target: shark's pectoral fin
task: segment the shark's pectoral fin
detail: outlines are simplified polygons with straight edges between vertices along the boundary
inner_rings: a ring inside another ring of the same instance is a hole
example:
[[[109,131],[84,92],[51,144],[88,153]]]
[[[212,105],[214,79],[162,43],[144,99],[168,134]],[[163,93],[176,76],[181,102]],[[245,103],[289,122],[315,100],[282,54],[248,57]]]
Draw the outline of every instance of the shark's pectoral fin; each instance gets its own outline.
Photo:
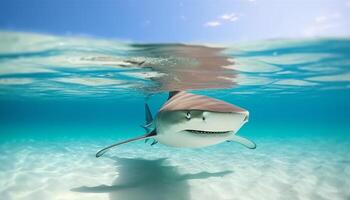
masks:
[[[254,149],[256,148],[256,144],[253,142],[243,137],[235,135],[234,135],[227,141],[234,141],[243,145],[247,147],[247,148]]]
[[[130,139],[120,142],[116,143],[102,149],[96,153],[96,157],[100,157],[101,156],[111,148],[116,146],[130,142],[139,140],[153,137],[156,135],[156,131],[155,130],[145,135],[140,136],[135,138]]]

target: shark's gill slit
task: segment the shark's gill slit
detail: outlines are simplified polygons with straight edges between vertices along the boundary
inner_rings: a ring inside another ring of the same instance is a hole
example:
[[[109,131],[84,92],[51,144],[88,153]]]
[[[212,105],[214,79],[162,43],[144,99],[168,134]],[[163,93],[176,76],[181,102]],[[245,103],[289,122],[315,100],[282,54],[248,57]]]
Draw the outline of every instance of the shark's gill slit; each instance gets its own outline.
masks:
[[[243,121],[246,122],[248,121],[249,117],[249,115],[246,115]]]

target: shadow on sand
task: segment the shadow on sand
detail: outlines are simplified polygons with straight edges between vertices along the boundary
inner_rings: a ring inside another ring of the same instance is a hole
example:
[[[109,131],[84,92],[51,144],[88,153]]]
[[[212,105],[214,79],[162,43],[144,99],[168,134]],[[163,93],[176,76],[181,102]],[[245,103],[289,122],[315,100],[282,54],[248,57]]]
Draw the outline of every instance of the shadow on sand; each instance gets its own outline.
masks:
[[[221,177],[233,172],[231,171],[225,171],[212,173],[208,172],[203,172],[192,174],[179,174],[177,167],[167,165],[165,158],[155,160],[135,159],[113,157],[112,159],[116,161],[117,169],[119,174],[111,186],[106,185],[102,185],[91,187],[84,186],[71,189],[71,191],[86,193],[109,193],[110,199],[113,200],[126,200],[124,199],[133,200],[159,200],[170,199],[185,200],[190,199],[190,189],[187,180],[194,179],[205,179],[211,177]]]

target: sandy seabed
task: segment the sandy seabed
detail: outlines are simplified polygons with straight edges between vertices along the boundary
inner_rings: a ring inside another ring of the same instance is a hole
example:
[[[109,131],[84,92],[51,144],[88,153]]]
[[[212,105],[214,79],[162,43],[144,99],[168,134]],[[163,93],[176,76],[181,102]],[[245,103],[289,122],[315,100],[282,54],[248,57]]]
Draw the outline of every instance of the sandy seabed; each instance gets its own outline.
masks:
[[[0,143],[0,199],[7,200],[96,200],[103,199],[117,200],[122,199],[133,200],[140,199],[153,200],[174,199],[178,200],[187,199],[223,199],[227,200],[260,199],[272,200],[279,199],[290,200],[305,199],[324,199],[341,200],[350,199],[350,140],[335,139],[316,138],[257,138],[258,149],[250,150],[238,144],[230,143],[224,143],[211,147],[199,149],[183,149],[171,148],[160,145],[150,146],[141,142],[131,143],[114,149],[101,158],[95,158],[94,152],[113,141],[73,140],[42,141],[36,140],[8,140]]]

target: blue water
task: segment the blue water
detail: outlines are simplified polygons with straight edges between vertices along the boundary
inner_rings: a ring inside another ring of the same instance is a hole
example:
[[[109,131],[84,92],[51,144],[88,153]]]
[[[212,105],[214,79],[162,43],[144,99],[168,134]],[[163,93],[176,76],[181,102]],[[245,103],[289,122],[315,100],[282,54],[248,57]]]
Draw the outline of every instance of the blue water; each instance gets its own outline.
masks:
[[[0,199],[201,199],[205,198],[226,199],[349,199],[350,175],[350,113],[350,38],[276,40],[271,40],[222,46],[216,45],[208,46],[195,44],[139,44],[80,37],[64,37],[12,32],[0,32],[0,167]],[[96,151],[112,142],[144,134],[140,125],[144,123],[144,102],[148,102],[154,115],[167,99],[167,91],[180,89],[224,100],[249,110],[251,120],[237,133],[254,141],[258,149],[250,150],[232,142],[199,149],[183,149],[167,147],[160,144],[152,146],[141,141],[124,145],[110,151],[106,157],[94,158]]]

